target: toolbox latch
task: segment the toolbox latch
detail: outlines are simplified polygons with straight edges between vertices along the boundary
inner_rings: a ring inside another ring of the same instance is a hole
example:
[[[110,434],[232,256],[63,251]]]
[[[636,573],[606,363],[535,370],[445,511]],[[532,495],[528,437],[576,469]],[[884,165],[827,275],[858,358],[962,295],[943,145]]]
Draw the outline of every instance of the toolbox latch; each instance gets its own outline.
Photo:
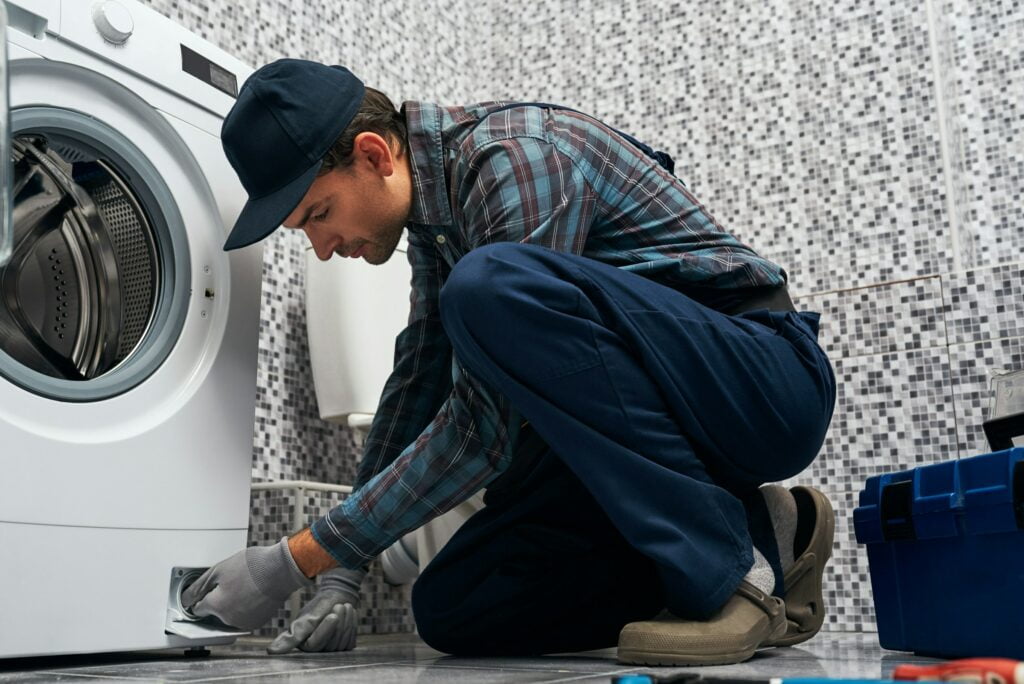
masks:
[[[1013,474],[1013,498],[1015,517],[1018,529],[1024,529],[1024,461],[1019,461],[1014,465]]]
[[[884,487],[881,492],[880,511],[883,537],[886,541],[897,540],[911,540],[916,539],[912,515],[913,493],[913,479],[890,484]]]

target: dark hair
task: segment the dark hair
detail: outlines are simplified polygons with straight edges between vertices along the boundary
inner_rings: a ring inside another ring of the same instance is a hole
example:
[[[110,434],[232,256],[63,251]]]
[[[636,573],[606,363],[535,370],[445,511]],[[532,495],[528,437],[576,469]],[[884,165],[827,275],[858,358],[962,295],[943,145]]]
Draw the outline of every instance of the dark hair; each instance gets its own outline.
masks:
[[[366,86],[364,98],[354,118],[328,150],[323,159],[318,175],[326,174],[332,170],[348,168],[354,162],[353,151],[355,137],[364,132],[375,132],[386,139],[390,147],[397,139],[402,157],[408,152],[407,129],[404,117],[397,110],[386,94],[375,89]]]

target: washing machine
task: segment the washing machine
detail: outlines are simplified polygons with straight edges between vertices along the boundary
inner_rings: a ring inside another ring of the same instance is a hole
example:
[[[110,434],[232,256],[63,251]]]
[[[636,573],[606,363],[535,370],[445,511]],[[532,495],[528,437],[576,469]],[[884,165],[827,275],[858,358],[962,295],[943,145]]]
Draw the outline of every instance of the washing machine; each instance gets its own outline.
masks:
[[[221,246],[246,197],[222,151],[219,128],[251,68],[133,0],[7,0],[14,250],[0,273],[0,657],[205,646],[235,640],[237,631],[194,619],[180,607],[179,592],[198,572],[245,546],[248,528],[262,257],[258,246],[225,254]]]

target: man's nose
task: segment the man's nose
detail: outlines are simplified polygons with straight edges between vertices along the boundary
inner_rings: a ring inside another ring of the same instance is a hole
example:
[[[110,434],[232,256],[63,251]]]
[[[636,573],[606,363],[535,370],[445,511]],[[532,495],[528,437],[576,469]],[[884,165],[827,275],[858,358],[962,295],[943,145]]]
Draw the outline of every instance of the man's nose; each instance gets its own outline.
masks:
[[[333,250],[327,249],[325,245],[321,244],[322,245],[314,245],[314,250],[319,260],[326,261],[330,259],[334,255]]]
[[[306,230],[306,235],[318,258],[322,261],[326,261],[330,259],[334,253],[329,244],[330,239],[329,236],[314,235]]]

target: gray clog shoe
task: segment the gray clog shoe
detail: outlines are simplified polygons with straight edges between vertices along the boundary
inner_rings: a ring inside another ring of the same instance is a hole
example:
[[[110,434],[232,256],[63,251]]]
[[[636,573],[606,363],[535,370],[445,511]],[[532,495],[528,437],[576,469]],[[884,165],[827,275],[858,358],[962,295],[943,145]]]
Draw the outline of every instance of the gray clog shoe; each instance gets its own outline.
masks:
[[[765,594],[745,580],[717,614],[705,621],[682,620],[666,612],[652,620],[629,623],[620,632],[618,648],[618,662],[628,664],[661,665],[714,665],[738,663],[749,659],[758,648],[783,637],[787,628],[785,607],[781,599]]]
[[[789,646],[804,642],[817,634],[823,623],[825,614],[823,602],[822,583],[824,568],[832,553],[835,525],[833,508],[824,493],[812,487],[798,486],[790,490],[797,503],[797,529],[794,543],[796,559],[793,566],[784,574],[785,600],[787,629],[782,637],[771,641],[767,646]]]

